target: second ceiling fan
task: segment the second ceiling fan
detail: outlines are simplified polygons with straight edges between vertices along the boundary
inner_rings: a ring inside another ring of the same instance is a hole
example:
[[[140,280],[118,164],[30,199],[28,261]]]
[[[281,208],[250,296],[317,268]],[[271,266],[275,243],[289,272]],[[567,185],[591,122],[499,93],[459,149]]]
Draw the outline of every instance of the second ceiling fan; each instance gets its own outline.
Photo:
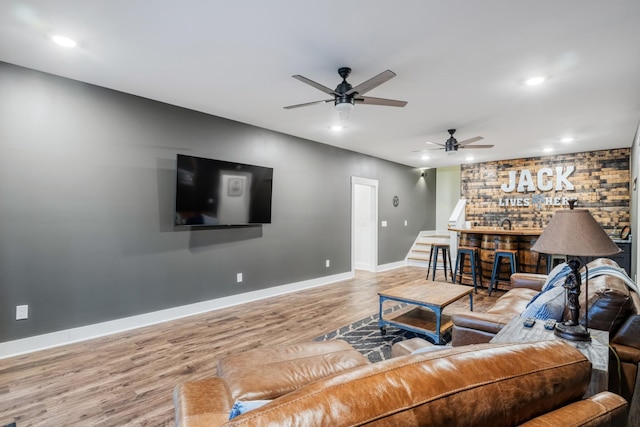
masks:
[[[457,129],[448,129],[448,132],[450,135],[449,139],[443,144],[431,142],[424,142],[432,145],[437,145],[442,148],[435,148],[424,150],[418,150],[415,152],[420,152],[434,150],[440,150],[444,149],[446,153],[452,154],[458,151],[458,149],[478,149],[491,148],[495,145],[476,145],[470,146],[468,145],[481,140],[485,138],[478,136],[461,141],[457,141],[457,139],[453,136]]]
[[[408,103],[405,101],[393,100],[389,99],[361,96],[365,93],[375,88],[396,76],[394,72],[387,70],[354,87],[346,81],[351,72],[351,68],[346,67],[338,68],[338,73],[343,80],[336,88],[335,90],[320,84],[300,75],[293,75],[292,77],[317,89],[334,97],[329,99],[287,106],[283,108],[288,109],[292,109],[322,103],[334,102],[335,108],[340,114],[340,118],[347,118],[356,103],[371,105],[375,105],[399,107],[403,107]]]

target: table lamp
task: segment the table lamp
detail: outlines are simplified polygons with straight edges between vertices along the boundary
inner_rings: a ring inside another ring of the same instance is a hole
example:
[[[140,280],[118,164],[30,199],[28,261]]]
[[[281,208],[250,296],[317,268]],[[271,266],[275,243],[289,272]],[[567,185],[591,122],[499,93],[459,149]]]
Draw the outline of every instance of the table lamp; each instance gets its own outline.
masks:
[[[601,257],[613,255],[621,251],[595,220],[587,209],[574,209],[575,200],[569,201],[570,209],[556,211],[531,250],[536,252],[550,254],[560,254],[578,258],[567,262],[571,270],[564,283],[570,315],[570,320],[556,323],[555,334],[559,337],[575,341],[590,341],[591,339],[588,329],[588,271],[587,266],[582,257]],[[585,289],[585,302],[586,312],[584,326],[579,322],[580,307],[579,298],[581,291],[581,276],[579,270],[583,264],[586,270]]]

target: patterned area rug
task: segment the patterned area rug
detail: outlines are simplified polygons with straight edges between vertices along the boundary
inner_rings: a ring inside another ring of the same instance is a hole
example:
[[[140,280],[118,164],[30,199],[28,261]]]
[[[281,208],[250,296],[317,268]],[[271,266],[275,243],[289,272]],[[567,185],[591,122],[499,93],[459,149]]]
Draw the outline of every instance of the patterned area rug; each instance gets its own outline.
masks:
[[[391,346],[395,343],[400,341],[418,337],[434,342],[431,338],[413,332],[402,330],[390,325],[386,326],[386,334],[382,336],[378,323],[379,316],[377,313],[363,319],[314,339],[314,341],[323,341],[331,339],[342,339],[346,341],[368,358],[372,362],[378,362],[384,360],[389,359],[391,354]],[[398,305],[387,310],[383,313],[387,314],[402,308],[402,305]],[[445,341],[449,341],[451,336],[447,333],[444,337]]]

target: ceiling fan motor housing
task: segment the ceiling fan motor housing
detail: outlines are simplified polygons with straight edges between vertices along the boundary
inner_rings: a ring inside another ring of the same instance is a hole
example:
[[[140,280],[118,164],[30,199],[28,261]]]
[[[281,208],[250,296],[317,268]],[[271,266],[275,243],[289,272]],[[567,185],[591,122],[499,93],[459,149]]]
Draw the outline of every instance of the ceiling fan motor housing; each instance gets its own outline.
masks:
[[[354,94],[346,95],[347,92],[352,89],[352,85],[345,80],[343,82],[338,85],[335,90],[336,94],[340,94],[335,96],[334,106],[335,105],[346,103],[355,104],[355,99]],[[344,80],[348,74],[340,73]]]
[[[453,136],[446,141],[445,146],[445,151],[447,152],[454,151],[454,152],[458,150],[457,141]]]
[[[353,88],[351,84],[346,81],[346,78],[351,74],[351,68],[347,67],[339,68],[338,72],[343,81],[336,87],[335,92],[340,95],[336,95],[335,98],[334,105],[349,103],[355,106],[355,94],[345,95],[345,93],[349,91]]]

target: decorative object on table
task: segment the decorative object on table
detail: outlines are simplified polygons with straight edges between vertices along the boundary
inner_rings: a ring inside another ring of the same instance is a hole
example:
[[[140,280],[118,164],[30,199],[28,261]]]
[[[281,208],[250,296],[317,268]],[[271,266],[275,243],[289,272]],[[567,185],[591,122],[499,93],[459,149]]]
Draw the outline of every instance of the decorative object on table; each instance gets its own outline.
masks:
[[[588,268],[582,257],[604,257],[616,254],[621,251],[595,220],[587,209],[574,209],[575,200],[569,201],[570,209],[557,211],[531,250],[536,252],[568,255],[577,258],[568,262],[571,269],[563,285],[567,293],[568,306],[570,313],[570,320],[556,323],[555,332],[558,337],[576,341],[590,341],[591,337],[588,329],[588,270],[585,276],[585,312],[584,325],[580,324],[579,317],[580,310],[581,276],[579,270],[582,266]]]
[[[620,235],[620,239],[623,240],[628,240],[630,232],[630,229],[628,225],[625,225],[622,229]]]

